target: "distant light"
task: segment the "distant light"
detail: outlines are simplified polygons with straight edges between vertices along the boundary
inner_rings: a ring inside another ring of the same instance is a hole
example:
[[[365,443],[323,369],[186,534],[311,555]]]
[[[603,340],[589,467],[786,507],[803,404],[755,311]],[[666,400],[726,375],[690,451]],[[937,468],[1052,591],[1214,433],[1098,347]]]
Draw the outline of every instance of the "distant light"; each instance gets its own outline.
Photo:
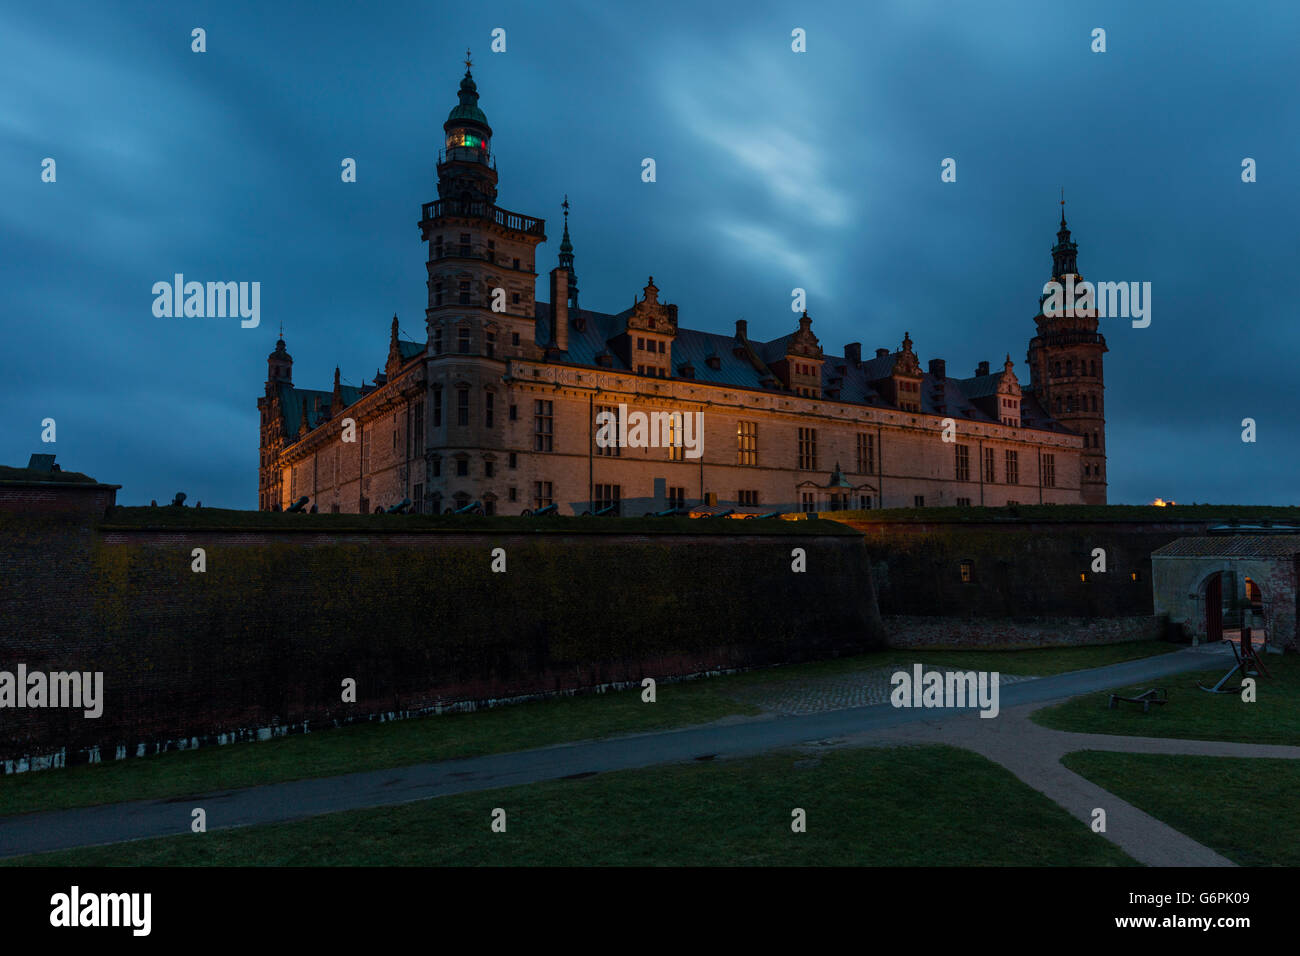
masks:
[[[1158,497],[1149,505],[1160,507],[1173,506],[1177,504],[1174,500],[1166,501],[1163,499]]]

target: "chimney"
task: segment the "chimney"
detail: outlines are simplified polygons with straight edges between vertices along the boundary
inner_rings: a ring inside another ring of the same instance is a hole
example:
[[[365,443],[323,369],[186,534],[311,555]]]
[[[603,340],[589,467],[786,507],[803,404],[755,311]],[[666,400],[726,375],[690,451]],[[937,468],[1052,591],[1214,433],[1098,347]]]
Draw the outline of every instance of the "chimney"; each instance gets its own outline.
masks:
[[[852,343],[844,346],[844,353],[845,357],[851,364],[856,366],[861,363],[861,343]]]
[[[990,374],[990,363],[987,361],[983,361],[979,363],[976,372],[976,376],[984,376]]]
[[[552,317],[552,338],[559,351],[568,351],[568,270],[557,267],[550,272],[550,294]]]
[[[881,358],[886,357],[889,353],[888,349],[884,348],[878,348],[876,351],[876,357]]]
[[[736,338],[743,340],[747,340],[747,320],[741,319],[736,319]]]
[[[935,358],[930,360],[929,365],[929,369],[931,376],[937,380],[941,381],[946,378],[946,362],[942,359]]]

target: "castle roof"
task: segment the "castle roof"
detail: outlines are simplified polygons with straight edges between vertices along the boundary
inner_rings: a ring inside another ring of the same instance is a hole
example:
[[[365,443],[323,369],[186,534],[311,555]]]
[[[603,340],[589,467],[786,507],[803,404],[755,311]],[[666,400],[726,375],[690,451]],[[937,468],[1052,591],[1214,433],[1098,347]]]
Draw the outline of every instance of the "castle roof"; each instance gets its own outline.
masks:
[[[692,381],[772,392],[763,384],[769,371],[755,366],[745,354],[736,354],[737,340],[733,335],[707,332],[679,326],[672,344],[672,378],[687,363],[694,369]],[[558,362],[575,365],[603,367],[596,357],[602,356],[610,370],[634,371],[610,348],[609,341],[624,331],[631,308],[615,315],[583,309],[570,312],[567,350],[553,354]],[[889,377],[901,352],[896,351],[855,364],[845,357],[824,355],[821,367],[824,400],[891,408],[892,404],[870,384]],[[970,400],[995,394],[1002,371],[995,374],[959,379],[948,376],[940,379],[928,372],[922,372],[921,412],[996,424],[1000,420],[979,408]],[[1022,386],[1021,415],[1025,428],[1066,433],[1072,432],[1043,409],[1029,386]],[[776,362],[786,356],[789,342],[797,332],[765,342],[748,339],[749,346],[762,363]],[[550,342],[551,303],[537,301],[535,343],[545,348]],[[716,357],[718,368],[709,367],[708,358]]]
[[[296,441],[302,423],[305,403],[308,429],[313,429],[329,419],[334,395],[333,391],[303,388],[287,383],[280,383],[275,386],[285,432],[290,442]],[[351,386],[340,382],[339,391],[343,406],[348,407],[373,390],[373,387]],[[426,344],[398,339],[398,347],[403,363],[422,355],[426,349]]]
[[[1268,535],[1235,534],[1212,536],[1195,536],[1180,538],[1152,552],[1152,557],[1240,557],[1289,558],[1300,552],[1300,535]]]

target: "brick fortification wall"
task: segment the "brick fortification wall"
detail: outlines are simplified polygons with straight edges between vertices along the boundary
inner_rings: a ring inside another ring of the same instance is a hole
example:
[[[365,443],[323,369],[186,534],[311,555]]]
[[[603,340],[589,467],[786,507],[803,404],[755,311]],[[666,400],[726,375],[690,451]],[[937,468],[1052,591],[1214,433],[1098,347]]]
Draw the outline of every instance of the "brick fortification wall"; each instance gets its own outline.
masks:
[[[74,710],[0,710],[0,761],[66,751],[66,763],[140,752],[140,745],[248,733],[250,728],[292,725],[320,726],[369,714],[400,713],[627,681],[859,652],[883,642],[865,548],[859,536],[818,534],[651,534],[235,531],[98,529],[71,521],[0,515],[0,670],[104,671],[104,716],[89,720]],[[342,679],[356,679],[357,703],[341,702]],[[506,549],[506,573],[491,572],[493,548]],[[791,550],[807,552],[807,572],[791,572]],[[206,572],[191,571],[193,548],[206,549]]]
[[[949,509],[948,516],[908,517],[873,515],[869,512],[843,513],[835,518],[863,533],[871,558],[880,609],[890,645],[903,647],[946,646],[1017,647],[1104,643],[1165,637],[1164,624],[1154,616],[1150,554],[1181,536],[1203,533],[1221,520],[1212,516],[1052,519],[1049,509],[1025,509],[1031,516],[991,516],[981,521]],[[1106,572],[1092,570],[1097,547],[1105,551]],[[970,581],[962,579],[962,563],[970,564]]]

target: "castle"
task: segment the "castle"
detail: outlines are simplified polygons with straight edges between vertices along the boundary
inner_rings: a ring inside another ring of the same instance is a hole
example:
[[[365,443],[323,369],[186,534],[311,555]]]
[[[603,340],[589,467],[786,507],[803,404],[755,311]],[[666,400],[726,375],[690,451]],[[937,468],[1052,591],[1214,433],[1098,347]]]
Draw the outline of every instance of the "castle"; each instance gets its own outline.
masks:
[[[417,512],[438,513],[479,502],[487,514],[516,514],[553,505],[564,515],[606,509],[626,515],[686,506],[742,512],[1032,503],[1106,503],[1103,355],[1107,350],[1094,313],[1044,316],[1041,307],[1028,351],[1029,384],[1019,382],[1009,355],[999,371],[982,361],[972,377],[949,377],[944,359],[933,358],[923,370],[908,332],[897,349],[880,348],[864,359],[859,343],[846,345],[841,356],[824,353],[805,311],[792,332],[767,342],[751,339],[744,319],[729,334],[686,328],[650,278],[630,308],[611,314],[582,308],[566,204],[557,266],[549,271],[549,302],[535,301],[536,253],[546,238],[544,221],[499,207],[491,130],[467,62],[437,165],[438,198],[423,205],[419,228],[428,245],[426,342],[404,341],[393,316],[386,365],[370,384],[345,386],[336,367],[332,391],[297,388],[283,336],[270,356],[260,415],[259,509],[280,511],[304,496],[322,512],[371,512],[409,499]],[[663,442],[597,442],[598,424],[630,410],[656,413]],[[1077,274],[1077,255],[1063,213],[1053,255],[1053,279]],[[699,454],[684,455],[678,429],[693,414],[700,413]]]

